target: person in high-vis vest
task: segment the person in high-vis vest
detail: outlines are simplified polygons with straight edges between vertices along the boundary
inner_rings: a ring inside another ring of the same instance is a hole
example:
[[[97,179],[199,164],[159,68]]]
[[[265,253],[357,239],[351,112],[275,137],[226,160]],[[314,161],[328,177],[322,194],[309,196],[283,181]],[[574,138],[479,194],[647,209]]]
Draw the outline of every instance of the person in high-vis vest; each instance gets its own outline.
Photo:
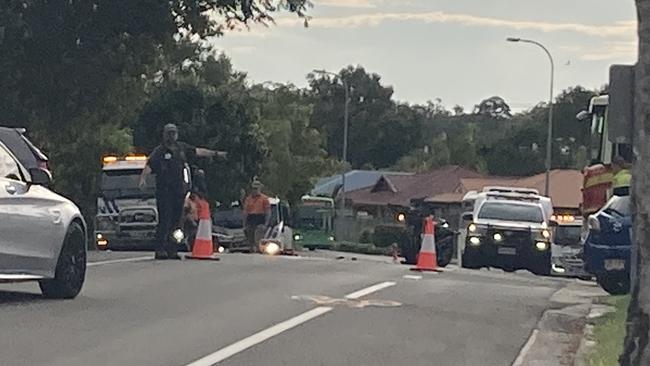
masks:
[[[613,195],[618,196],[628,196],[630,193],[630,185],[632,176],[627,163],[621,156],[617,156],[613,159],[612,166],[612,171],[613,175],[612,182],[612,191]]]
[[[255,253],[259,251],[259,243],[266,231],[270,227],[271,213],[271,206],[269,197],[262,193],[263,184],[259,180],[254,180],[251,187],[253,191],[244,199],[243,210],[243,221],[245,234],[251,253]]]

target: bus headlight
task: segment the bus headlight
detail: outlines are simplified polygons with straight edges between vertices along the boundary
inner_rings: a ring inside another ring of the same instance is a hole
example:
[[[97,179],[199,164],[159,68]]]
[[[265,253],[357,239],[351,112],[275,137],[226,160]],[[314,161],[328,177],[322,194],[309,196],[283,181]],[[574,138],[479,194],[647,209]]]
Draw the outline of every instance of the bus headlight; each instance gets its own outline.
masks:
[[[404,213],[398,213],[396,216],[396,221],[402,223],[406,222],[406,214]]]
[[[335,241],[335,237],[333,236],[329,236],[328,239],[330,241]]]
[[[295,234],[293,238],[296,241],[298,241],[302,240],[302,236],[299,234]]]

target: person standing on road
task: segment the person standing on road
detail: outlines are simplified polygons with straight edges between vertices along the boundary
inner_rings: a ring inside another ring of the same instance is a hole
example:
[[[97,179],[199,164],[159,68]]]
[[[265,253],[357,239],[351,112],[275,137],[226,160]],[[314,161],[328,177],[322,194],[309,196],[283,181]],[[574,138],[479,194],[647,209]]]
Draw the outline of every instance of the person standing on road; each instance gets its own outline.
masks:
[[[204,148],[198,148],[185,143],[178,141],[178,128],[173,124],[168,124],[164,126],[162,143],[153,150],[140,177],[140,185],[144,186],[146,177],[153,172],[156,177],[156,200],[158,212],[158,224],[156,232],[156,259],[180,259],[177,253],[178,245],[172,242],[172,233],[179,225],[182,217],[186,193],[188,189],[189,182],[188,161],[198,157],[210,158],[215,156],[226,157],[226,152],[219,152]]]
[[[246,237],[251,253],[257,253],[259,242],[270,225],[271,215],[271,207],[269,197],[262,193],[263,184],[255,179],[252,184],[252,191],[250,195],[245,198],[243,209],[243,221]]]

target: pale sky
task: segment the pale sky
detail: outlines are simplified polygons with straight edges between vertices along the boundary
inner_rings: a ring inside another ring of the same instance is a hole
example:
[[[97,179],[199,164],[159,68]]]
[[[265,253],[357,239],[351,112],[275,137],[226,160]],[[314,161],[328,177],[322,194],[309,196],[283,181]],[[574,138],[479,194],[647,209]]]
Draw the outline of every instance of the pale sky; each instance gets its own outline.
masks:
[[[554,56],[556,64],[556,94],[566,87],[579,84],[589,88],[598,88],[607,82],[609,65],[616,63],[634,63],[637,55],[636,16],[633,0],[312,0],[315,6],[309,13],[312,17],[309,28],[304,28],[301,21],[285,14],[276,16],[277,24],[268,28],[256,26],[249,31],[233,32],[214,40],[216,46],[230,56],[236,69],[247,72],[253,82],[289,82],[299,86],[306,86],[306,75],[315,68],[337,71],[350,64],[365,66],[367,71],[381,74],[383,83],[394,87],[396,100],[412,103],[421,103],[438,98],[449,108],[457,104],[470,108],[485,98],[495,95],[502,96],[517,111],[548,99],[550,70],[547,55],[533,45],[509,43],[504,40],[510,36],[533,39],[546,45]]]

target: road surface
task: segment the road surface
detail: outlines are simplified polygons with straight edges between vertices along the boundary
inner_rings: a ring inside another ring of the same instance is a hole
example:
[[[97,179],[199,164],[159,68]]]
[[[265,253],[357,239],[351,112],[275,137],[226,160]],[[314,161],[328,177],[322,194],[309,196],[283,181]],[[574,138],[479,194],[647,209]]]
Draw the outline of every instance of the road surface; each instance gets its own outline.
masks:
[[[307,257],[269,257],[239,254],[224,255],[220,262],[182,261],[153,261],[148,253],[93,253],[84,291],[75,301],[42,300],[36,284],[0,285],[0,325],[3,335],[0,339],[0,364],[8,366],[36,366],[137,365],[141,366],[262,365],[333,365],[512,365],[543,312],[550,306],[550,296],[568,281],[538,277],[525,273],[506,274],[500,271],[469,271],[451,266],[447,272],[438,274],[409,272],[408,267],[393,264],[386,260],[363,257],[353,261],[352,255],[312,254]]]

